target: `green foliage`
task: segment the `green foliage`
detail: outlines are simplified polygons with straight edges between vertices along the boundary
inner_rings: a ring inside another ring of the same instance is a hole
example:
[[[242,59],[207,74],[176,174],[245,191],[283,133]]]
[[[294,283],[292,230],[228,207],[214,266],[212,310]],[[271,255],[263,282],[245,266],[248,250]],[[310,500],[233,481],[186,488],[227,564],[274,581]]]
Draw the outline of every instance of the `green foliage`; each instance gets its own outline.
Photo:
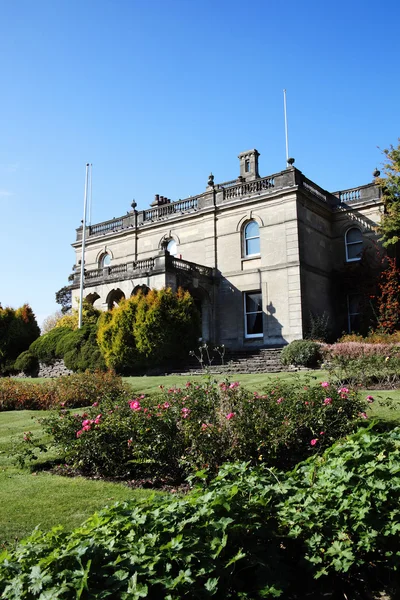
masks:
[[[66,367],[75,372],[84,372],[88,370],[94,371],[99,370],[106,370],[106,366],[97,342],[97,326],[88,324],[90,325],[84,325],[81,329],[69,330],[59,339],[56,349],[56,353],[62,356]]]
[[[129,397],[129,387],[122,382],[121,378],[110,372],[88,372],[81,374],[75,374],[47,380],[39,383],[17,379],[6,378],[0,379],[0,411],[33,409],[44,410],[51,408],[70,407],[80,407],[87,406],[101,398],[106,400],[110,397],[117,399],[121,397]]]
[[[329,321],[329,316],[325,311],[321,314],[315,314],[310,311],[309,320],[309,328],[307,332],[306,338],[311,340],[323,342],[327,342],[331,336],[331,329]]]
[[[383,195],[383,200],[385,207],[385,211],[379,229],[384,246],[388,248],[398,244],[400,240],[400,143],[396,148],[391,146],[383,151],[387,161],[384,166],[384,170],[386,177],[379,180]]]
[[[19,372],[23,372],[26,376],[34,376],[38,374],[39,368],[39,363],[37,357],[28,350],[26,350],[19,355],[14,364],[14,369]]]
[[[387,258],[387,267],[382,272],[380,276],[379,286],[378,307],[378,320],[377,327],[379,331],[385,334],[392,334],[400,330],[400,270],[397,266],[395,259]]]
[[[193,300],[189,293],[179,289],[176,294],[170,288],[159,290],[151,290],[146,296],[140,292],[136,295],[122,302],[111,311],[101,315],[98,330],[98,342],[108,366],[123,374],[131,373],[134,369],[176,362],[187,357],[189,351],[194,345],[199,335],[199,316]]]
[[[290,599],[305,597],[316,600],[328,594],[340,593],[340,597],[364,597],[365,592],[384,592],[391,584],[395,589],[400,553],[400,429],[378,434],[364,429],[286,474],[263,467],[252,468],[246,463],[226,464],[206,489],[199,487],[184,497],[155,497],[139,502],[120,503],[95,515],[72,533],[65,533],[60,526],[46,534],[36,531],[13,552],[4,551],[0,558],[0,591],[7,600],[56,598],[89,600],[97,598],[143,598],[174,600],[189,598],[259,599],[282,597]],[[197,472],[197,478],[204,478],[205,472]]]
[[[28,304],[26,304],[16,310],[8,307],[4,309],[0,307],[0,374],[7,374],[14,370],[14,362],[20,353],[28,349],[30,345],[40,334],[40,330],[37,324],[35,316]]]
[[[82,306],[82,325],[93,325],[97,324],[101,311],[95,308],[91,303],[84,299]],[[79,309],[74,309],[60,318],[56,323],[56,327],[63,327],[68,328],[74,330],[78,329],[79,319]]]
[[[70,332],[70,329],[63,327],[56,327],[47,333],[41,336],[32,343],[29,348],[30,352],[37,357],[38,361],[47,364],[52,364],[56,360],[62,358],[62,353],[57,351],[57,347],[59,342],[64,336]]]
[[[178,480],[195,469],[207,467],[213,474],[224,461],[248,460],[255,464],[264,463],[282,468],[290,468],[298,461],[322,450],[344,435],[354,430],[362,419],[366,418],[367,401],[360,398],[358,393],[344,388],[338,389],[328,383],[306,386],[303,381],[297,383],[273,382],[262,394],[247,392],[237,383],[207,381],[203,386],[188,382],[184,388],[172,388],[152,397],[141,396],[128,401],[113,398],[99,399],[84,414],[64,412],[44,417],[42,423],[45,430],[52,438],[52,444],[59,448],[60,458],[72,467],[86,474],[129,477],[133,478],[163,476]]]
[[[55,294],[55,298],[56,302],[62,306],[61,311],[63,314],[67,314],[71,310],[72,304],[72,291],[69,286],[65,286],[59,290]]]
[[[321,355],[320,344],[314,342],[310,340],[295,340],[282,349],[281,360],[282,364],[287,365],[310,367],[316,367],[321,361]]]

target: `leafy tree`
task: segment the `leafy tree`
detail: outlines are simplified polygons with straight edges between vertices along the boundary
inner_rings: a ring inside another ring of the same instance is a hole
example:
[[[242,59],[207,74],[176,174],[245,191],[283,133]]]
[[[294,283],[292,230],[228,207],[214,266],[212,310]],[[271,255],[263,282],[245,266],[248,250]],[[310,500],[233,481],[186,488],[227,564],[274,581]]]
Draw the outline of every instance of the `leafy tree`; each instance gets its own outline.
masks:
[[[68,313],[72,307],[72,291],[69,286],[65,286],[58,290],[55,294],[56,302],[62,306],[61,311],[64,314]]]
[[[384,170],[386,177],[379,179],[378,182],[382,189],[385,211],[379,229],[383,246],[387,248],[397,245],[400,240],[400,143],[396,148],[391,146],[383,151],[387,161],[384,165]]]
[[[400,329],[400,270],[397,266],[395,258],[387,258],[388,264],[386,269],[382,271],[379,284],[378,307],[379,314],[378,317],[378,330],[384,333],[391,334]]]
[[[17,310],[7,307],[4,309],[0,307],[0,372],[7,374],[13,370],[15,360],[21,352],[28,349],[31,343],[40,336],[40,329],[36,321],[35,315],[29,305],[25,304]]]
[[[63,314],[61,310],[57,310],[52,314],[45,318],[42,324],[41,330],[42,334],[48,333],[52,329],[57,326],[58,321],[63,317]]]

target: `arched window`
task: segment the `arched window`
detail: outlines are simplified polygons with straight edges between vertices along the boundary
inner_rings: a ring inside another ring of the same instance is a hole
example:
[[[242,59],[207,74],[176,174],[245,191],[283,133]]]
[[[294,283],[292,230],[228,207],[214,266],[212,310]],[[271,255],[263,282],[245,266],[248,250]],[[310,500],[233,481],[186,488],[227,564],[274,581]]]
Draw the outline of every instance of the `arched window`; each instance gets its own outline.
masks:
[[[110,254],[106,253],[104,253],[101,257],[99,263],[99,267],[101,268],[110,266],[111,258]]]
[[[359,228],[354,227],[347,230],[345,236],[346,258],[346,262],[358,261],[361,259],[362,249],[363,245],[362,234]]]
[[[174,239],[170,239],[167,245],[167,249],[171,256],[176,256],[177,254],[177,245],[175,240]]]
[[[251,221],[246,224],[244,229],[243,236],[243,252],[245,257],[255,256],[260,254],[260,246],[259,227],[256,221]]]

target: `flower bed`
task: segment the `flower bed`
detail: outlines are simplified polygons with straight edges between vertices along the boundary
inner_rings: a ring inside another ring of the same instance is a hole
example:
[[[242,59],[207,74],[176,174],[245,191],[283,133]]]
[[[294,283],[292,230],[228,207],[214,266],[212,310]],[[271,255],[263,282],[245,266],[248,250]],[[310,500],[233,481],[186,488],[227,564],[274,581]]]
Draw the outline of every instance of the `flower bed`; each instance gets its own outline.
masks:
[[[219,383],[210,380],[200,386],[189,382],[182,388],[162,389],[158,395],[149,397],[141,396],[129,399],[122,395],[99,398],[84,413],[71,411],[63,407],[58,414],[52,414],[40,420],[66,463],[84,474],[133,478],[164,476],[180,480],[197,468],[207,468],[212,474],[224,461],[247,460],[255,464],[264,463],[288,469],[302,459],[320,452],[342,436],[354,430],[365,417],[368,400],[355,391],[334,386],[329,383],[306,385],[298,382],[290,383],[275,382],[260,393],[252,393],[244,389],[236,381]],[[31,451],[36,441],[30,438],[28,444]]]

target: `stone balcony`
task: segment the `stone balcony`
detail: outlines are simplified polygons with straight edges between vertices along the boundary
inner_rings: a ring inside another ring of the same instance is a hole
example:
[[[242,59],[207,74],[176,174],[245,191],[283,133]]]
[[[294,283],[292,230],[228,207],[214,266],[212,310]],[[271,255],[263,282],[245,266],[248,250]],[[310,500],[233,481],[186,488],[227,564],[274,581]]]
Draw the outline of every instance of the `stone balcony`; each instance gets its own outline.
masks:
[[[216,271],[212,268],[173,257],[167,252],[163,252],[156,256],[151,258],[119,264],[101,268],[85,270],[84,285],[87,287],[100,285],[106,283],[110,283],[163,273],[170,272],[177,274],[179,279],[205,278],[211,281],[216,275]],[[80,282],[80,271],[76,270],[70,277],[71,285],[71,289],[78,289]]]

